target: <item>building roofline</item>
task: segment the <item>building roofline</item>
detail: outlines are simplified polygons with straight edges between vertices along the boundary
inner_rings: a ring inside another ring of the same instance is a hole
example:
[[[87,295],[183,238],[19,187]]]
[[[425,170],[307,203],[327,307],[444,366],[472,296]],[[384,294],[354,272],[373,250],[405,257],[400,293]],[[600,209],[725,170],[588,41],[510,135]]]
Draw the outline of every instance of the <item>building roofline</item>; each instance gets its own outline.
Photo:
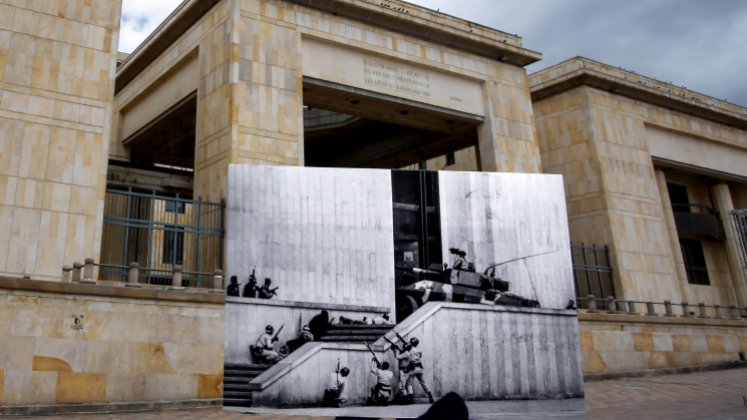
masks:
[[[640,75],[632,71],[607,65],[584,57],[577,56],[532,74],[529,77],[532,101],[536,102],[583,85],[592,87],[691,115],[742,129],[747,129],[747,108],[648,77]]]
[[[541,60],[542,55],[538,52],[523,48],[521,37],[464,20],[453,16],[399,0],[389,0],[385,2],[369,0],[284,0],[291,3],[374,25],[403,34],[419,37],[446,46],[522,67]],[[130,55],[122,64],[117,73],[115,84],[115,94],[120,91],[221,0],[186,0],[167,17]]]
[[[117,71],[115,83],[115,94],[119,92],[133,80],[141,72],[200,19],[221,0],[184,0],[126,59]]]

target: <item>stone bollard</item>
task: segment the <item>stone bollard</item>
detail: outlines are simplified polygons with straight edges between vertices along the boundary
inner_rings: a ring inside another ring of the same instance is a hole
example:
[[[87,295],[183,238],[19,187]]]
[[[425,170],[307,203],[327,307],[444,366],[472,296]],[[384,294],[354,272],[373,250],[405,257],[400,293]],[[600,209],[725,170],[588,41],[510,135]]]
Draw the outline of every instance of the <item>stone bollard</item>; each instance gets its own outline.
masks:
[[[699,317],[702,318],[708,318],[705,304],[701,302],[698,306],[699,308]]]
[[[83,270],[83,279],[86,280],[93,280],[94,262],[93,258],[86,258]]]
[[[607,312],[610,313],[616,313],[617,306],[616,303],[616,299],[612,296],[608,296],[607,301]]]
[[[131,262],[129,265],[127,281],[127,286],[135,286],[139,284],[139,263],[135,262]]]
[[[637,311],[636,309],[635,302],[633,301],[628,301],[628,314],[633,315],[637,315]]]
[[[682,312],[683,312],[682,316],[685,317],[690,317],[692,316],[690,313],[689,303],[685,302],[683,302],[681,303],[682,307]]]
[[[175,265],[173,269],[172,280],[172,287],[182,288],[183,268],[181,265]]]
[[[62,270],[61,282],[66,283],[70,283],[71,281],[71,277],[73,268],[69,266],[64,266],[63,265]]]
[[[619,300],[617,301],[616,302],[616,312],[621,313],[626,313],[627,311],[627,304],[625,301],[621,301]]]
[[[80,282],[81,280],[81,273],[83,265],[79,262],[73,262],[73,267],[71,279],[72,282]]]
[[[223,279],[224,279],[222,270],[218,269],[214,269],[213,285],[213,289],[219,289],[222,291],[224,287],[223,284]]]
[[[665,311],[665,316],[669,317],[673,317],[674,316],[673,314],[671,301],[667,300],[664,301]]]
[[[728,308],[730,309],[731,318],[734,319],[739,319],[740,317],[740,315],[738,307],[736,305],[732,305]]]
[[[655,309],[654,304],[653,302],[648,302],[646,303],[647,307],[647,315],[650,316],[658,316]]]
[[[716,304],[714,306],[714,318],[717,319],[722,319],[721,306],[722,305]]]
[[[588,295],[587,298],[587,308],[588,312],[592,313],[597,312],[596,300],[594,295]]]

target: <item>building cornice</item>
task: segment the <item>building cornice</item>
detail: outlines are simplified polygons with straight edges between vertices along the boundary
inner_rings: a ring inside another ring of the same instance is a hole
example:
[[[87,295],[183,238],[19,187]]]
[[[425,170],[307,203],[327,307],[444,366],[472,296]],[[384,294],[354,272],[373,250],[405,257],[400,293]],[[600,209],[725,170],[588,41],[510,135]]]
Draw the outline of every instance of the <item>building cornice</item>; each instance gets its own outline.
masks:
[[[520,37],[399,0],[285,0],[291,3],[369,24],[399,33],[425,39],[431,42],[522,67],[538,61],[543,57],[540,53],[523,48]],[[115,84],[115,93],[119,92],[221,0],[188,0],[181,4],[121,65],[117,73]]]
[[[575,57],[529,76],[532,101],[536,102],[580,86],[588,86],[658,106],[719,123],[747,130],[747,108],[648,77],[643,76],[631,71],[614,67],[582,57]]]

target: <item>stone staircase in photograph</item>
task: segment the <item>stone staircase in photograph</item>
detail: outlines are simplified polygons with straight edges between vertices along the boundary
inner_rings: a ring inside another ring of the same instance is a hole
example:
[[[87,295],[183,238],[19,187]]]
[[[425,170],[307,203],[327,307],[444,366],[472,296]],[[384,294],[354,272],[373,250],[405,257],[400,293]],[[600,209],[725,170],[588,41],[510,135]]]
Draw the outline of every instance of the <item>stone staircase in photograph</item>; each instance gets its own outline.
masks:
[[[362,343],[366,342],[371,343],[375,342],[385,334],[394,328],[394,325],[379,325],[357,324],[330,324],[327,333],[319,337],[316,341],[327,342]]]
[[[227,364],[224,365],[224,379],[223,402],[223,406],[229,406],[250,407],[252,403],[252,393],[249,388],[249,382],[266,370],[272,366],[268,364]]]

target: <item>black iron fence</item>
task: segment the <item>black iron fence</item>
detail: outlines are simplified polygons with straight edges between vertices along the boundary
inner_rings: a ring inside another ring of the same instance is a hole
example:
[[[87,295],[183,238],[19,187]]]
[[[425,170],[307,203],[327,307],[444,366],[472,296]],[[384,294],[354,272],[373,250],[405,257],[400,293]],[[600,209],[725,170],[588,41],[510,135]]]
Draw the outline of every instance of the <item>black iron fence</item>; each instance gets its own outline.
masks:
[[[743,268],[747,271],[747,209],[739,209],[731,211],[731,213],[735,228],[738,237],[737,240],[741,249],[741,253]]]
[[[571,250],[576,296],[580,298],[584,298],[590,295],[602,297],[616,297],[613,279],[613,271],[610,262],[608,246],[588,245],[582,244],[571,244]],[[586,308],[587,302],[582,299],[578,299],[578,304],[580,308]],[[600,305],[604,306],[605,302],[601,302]]]
[[[131,262],[139,263],[142,283],[155,284],[172,284],[172,272],[181,269],[189,286],[212,281],[214,270],[223,268],[224,210],[225,204],[183,198],[178,195],[168,196],[138,192],[131,190],[117,190],[109,189],[106,193],[99,279],[125,281]]]

